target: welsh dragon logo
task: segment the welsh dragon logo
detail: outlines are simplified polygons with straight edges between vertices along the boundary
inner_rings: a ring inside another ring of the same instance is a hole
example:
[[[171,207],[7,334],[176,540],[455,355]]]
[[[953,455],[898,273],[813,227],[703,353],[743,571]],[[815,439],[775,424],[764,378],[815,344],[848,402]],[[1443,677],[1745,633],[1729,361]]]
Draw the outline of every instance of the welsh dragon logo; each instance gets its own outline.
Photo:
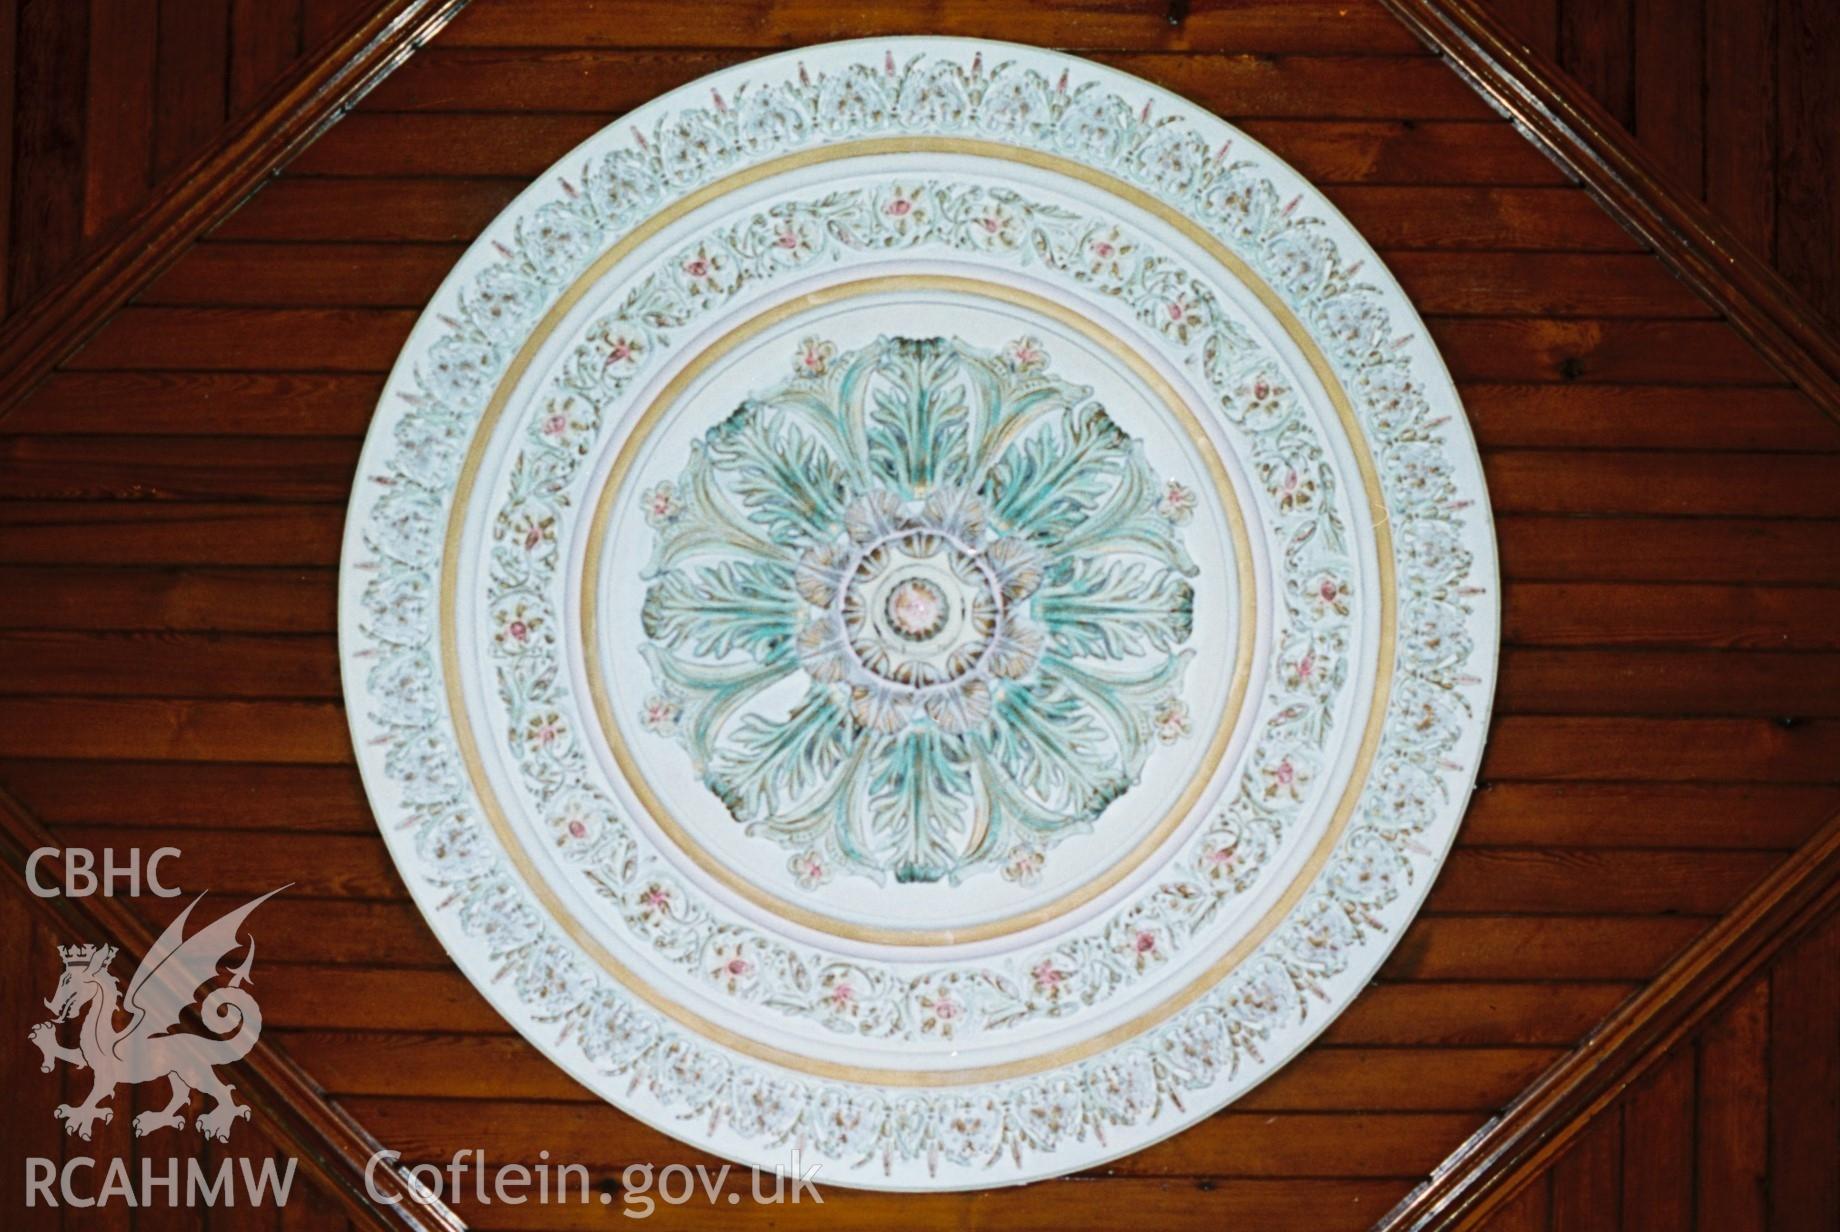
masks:
[[[199,1091],[213,1103],[194,1119],[204,1137],[226,1142],[235,1120],[250,1118],[250,1107],[235,1103],[232,1086],[220,1080],[213,1067],[239,1060],[253,1048],[263,1024],[260,1010],[247,988],[255,953],[254,940],[237,937],[243,921],[279,888],[240,907],[187,937],[184,925],[203,894],[191,901],[153,945],[123,993],[109,967],[118,950],[111,946],[59,946],[64,967],[54,994],[45,1004],[55,1017],[32,1028],[28,1038],[43,1053],[42,1071],[49,1072],[57,1061],[92,1072],[95,1083],[80,1106],[60,1105],[54,1111],[68,1131],[88,1141],[96,1124],[111,1122],[114,1110],[105,1106],[120,1085],[169,1079],[172,1097],[164,1109],[143,1111],[132,1122],[137,1138],[164,1128],[183,1128],[192,1092]],[[246,943],[248,951],[222,987],[213,988],[196,1006],[197,1020],[218,1038],[175,1030],[201,987],[218,979],[220,963]],[[80,1019],[76,1049],[60,1044],[57,1023]]]

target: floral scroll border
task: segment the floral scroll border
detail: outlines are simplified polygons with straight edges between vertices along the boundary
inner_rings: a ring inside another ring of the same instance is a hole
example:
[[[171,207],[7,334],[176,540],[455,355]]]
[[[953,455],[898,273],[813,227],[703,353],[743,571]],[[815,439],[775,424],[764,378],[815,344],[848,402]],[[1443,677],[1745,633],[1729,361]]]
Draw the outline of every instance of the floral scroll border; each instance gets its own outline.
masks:
[[[1082,1167],[1191,1122],[1210,1102],[1195,1096],[1270,1067],[1260,1044],[1290,1052],[1332,1015],[1310,1022],[1308,998],[1334,980],[1346,992],[1354,950],[1376,965],[1447,845],[1479,752],[1497,615],[1492,585],[1472,585],[1477,534],[1489,540],[1479,481],[1459,415],[1454,447],[1445,428],[1456,406],[1434,407],[1425,392],[1448,381],[1422,339],[1396,336],[1381,289],[1360,282],[1324,223],[1286,203],[1255,158],[1229,162],[1213,144],[1226,127],[1162,93],[1071,58],[989,44],[890,40],[803,53],[857,58],[814,76],[792,55],[724,72],[719,81],[755,80],[701,108],[672,94],[634,117],[630,144],[604,132],[586,188],[532,188],[494,226],[503,262],[442,287],[388,386],[408,411],[386,409],[366,448],[343,559],[342,635],[354,733],[377,812],[413,834],[391,845],[439,932],[459,928],[483,988],[488,956],[508,987],[493,999],[529,1030],[546,1023],[572,1041],[605,1092],[623,1078],[626,1107],[712,1148],[756,1160],[793,1137],[839,1165],[882,1164],[857,1182],[913,1189],[971,1186]],[[1210,229],[1266,279],[1315,333],[1354,401],[1380,469],[1399,571],[1399,671],[1369,789],[1333,860],[1281,927],[1222,983],[1161,1025],[1086,1061],[1024,1079],[939,1090],[892,1089],[807,1079],[694,1040],[606,984],[557,936],[504,869],[488,829],[470,807],[457,751],[440,725],[441,695],[431,644],[446,497],[484,400],[527,327],[600,247],[666,199],[750,160],[893,129],[965,135],[1059,150],[1153,192]],[[1056,83],[1029,62],[1060,67]],[[984,52],[1016,58],[984,66]]]
[[[1091,234],[1109,235],[1144,261],[1072,273],[1072,280],[1167,326],[1233,412],[1263,486],[1264,516],[1282,545],[1284,635],[1273,638],[1271,680],[1252,761],[1220,815],[1192,835],[1175,864],[1180,874],[1106,914],[1079,934],[994,966],[944,966],[907,978],[862,959],[794,949],[743,923],[716,921],[600,792],[575,730],[590,727],[555,683],[566,673],[554,638],[559,544],[570,505],[565,490],[580,461],[590,456],[603,420],[592,412],[612,352],[638,356],[664,347],[647,320],[678,320],[681,304],[699,312],[777,273],[808,273],[836,251],[806,243],[799,261],[769,253],[755,269],[740,261],[754,232],[798,223],[841,251],[912,252],[973,237],[986,253],[988,232],[976,223],[943,236],[902,225],[897,235],[879,232],[887,188],[842,190],[815,200],[787,200],[755,218],[678,246],[638,279],[617,310],[584,326],[585,341],[565,356],[549,397],[536,399],[510,471],[509,500],[489,512],[496,540],[482,603],[499,617],[493,646],[506,736],[525,791],[600,896],[614,905],[639,950],[682,969],[716,993],[817,1022],[842,1036],[957,1039],[1088,1010],[1171,962],[1216,919],[1227,901],[1249,889],[1301,810],[1324,757],[1335,697],[1347,690],[1346,631],[1354,619],[1344,532],[1327,483],[1326,445],[1289,390],[1263,381],[1284,367],[1223,313],[1215,293],[1171,258],[1111,222],[1021,200],[1008,192],[947,180],[891,190],[949,217],[1000,208],[1031,242],[1002,250],[1023,266],[1064,277]],[[729,269],[720,289],[685,270],[718,261]],[[537,629],[519,641],[503,634],[508,619]],[[1180,322],[1161,309],[1170,294],[1187,306]],[[646,371],[635,357],[620,388]]]

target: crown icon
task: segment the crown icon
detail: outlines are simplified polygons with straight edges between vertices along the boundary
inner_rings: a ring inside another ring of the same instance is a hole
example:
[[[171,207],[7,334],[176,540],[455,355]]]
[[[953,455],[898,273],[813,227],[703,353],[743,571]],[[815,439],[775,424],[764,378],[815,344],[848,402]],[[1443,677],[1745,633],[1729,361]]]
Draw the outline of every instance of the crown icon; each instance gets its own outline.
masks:
[[[69,946],[59,946],[59,954],[66,966],[87,966],[98,953],[98,947],[92,944],[84,944]],[[106,966],[113,958],[116,952],[115,946],[100,946],[101,965]]]

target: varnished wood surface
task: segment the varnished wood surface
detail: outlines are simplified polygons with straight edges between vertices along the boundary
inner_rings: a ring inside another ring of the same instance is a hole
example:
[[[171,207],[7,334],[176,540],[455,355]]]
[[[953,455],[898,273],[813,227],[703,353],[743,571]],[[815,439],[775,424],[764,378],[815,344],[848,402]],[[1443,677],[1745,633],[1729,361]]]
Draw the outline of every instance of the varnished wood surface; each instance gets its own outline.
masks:
[[[1833,1162],[1840,1154],[1840,916],[1830,912],[1724,1003],[1705,1023],[1605,1110],[1555,1162],[1483,1225],[1485,1232],[1822,1232],[1840,1223],[1840,1185]]]
[[[1834,73],[1831,48],[1840,31],[1840,8],[1820,0],[1488,0],[1488,4],[1528,46],[1561,65],[1634,134],[1680,188],[1703,199],[1805,296],[1833,326],[1840,329],[1840,213],[1830,189],[1840,174],[1840,75]]]
[[[1365,1228],[1840,808],[1839,428],[1372,2],[1196,4],[1178,26],[1159,4],[1098,0],[1062,5],[740,3],[707,5],[688,27],[678,4],[478,1],[0,422],[0,780],[67,841],[115,848],[178,845],[182,884],[231,897],[299,883],[262,910],[258,981],[269,1033],[375,1135],[413,1160],[480,1145],[506,1163],[543,1148],[616,1179],[621,1164],[703,1158],[590,1098],[512,1033],[445,959],[390,865],[357,783],[337,688],[334,594],[344,499],[378,389],[419,308],[462,249],[525,182],[599,126],[658,92],[760,52],[831,37],[928,30],[1057,43],[1167,84],[1234,120],[1312,177],[1384,252],[1455,370],[1491,479],[1505,574],[1503,672],[1481,789],[1431,901],[1371,987],[1301,1059],[1233,1109],[1140,1156],[1067,1181],[984,1195],[892,1199],[839,1192],[823,1209],[724,1207],[723,1222],[804,1226],[1245,1226],[1280,1231]],[[481,1227],[606,1227],[605,1209],[467,1208]],[[1623,1184],[1582,1158],[1538,1215]],[[1747,1151],[1709,1157],[1695,1145],[1694,1186],[1746,1167]],[[155,84],[156,135],[185,112]],[[696,1203],[653,1216],[664,1227],[711,1219]],[[157,925],[177,907],[148,898],[135,907]]]
[[[0,38],[0,152],[11,173],[0,214],[0,245],[7,255],[0,276],[0,319],[20,311],[59,276],[68,272],[169,181],[169,177],[228,128],[245,119],[284,78],[330,39],[368,0],[7,0],[0,11],[7,38]]]

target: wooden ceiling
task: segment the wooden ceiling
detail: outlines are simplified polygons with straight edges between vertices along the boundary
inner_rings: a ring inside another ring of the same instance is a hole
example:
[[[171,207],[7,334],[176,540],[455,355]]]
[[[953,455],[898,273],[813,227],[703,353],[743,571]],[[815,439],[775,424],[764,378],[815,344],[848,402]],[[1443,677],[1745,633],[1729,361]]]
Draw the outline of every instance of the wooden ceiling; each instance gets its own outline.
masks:
[[[295,884],[263,910],[258,981],[270,1045],[318,1080],[336,1109],[412,1162],[482,1147],[493,1160],[578,1159],[611,1185],[626,1162],[709,1162],[587,1095],[514,1035],[446,960],[388,861],[350,761],[334,638],[335,569],[345,500],[381,379],[440,277],[523,184],[589,133],[663,90],[772,48],[874,33],[940,32],[1052,43],[1161,82],[1240,125],[1311,177],[1383,252],[1451,364],[1482,446],[1498,523],[1506,590],[1503,672],[1479,793],[1430,900],[1371,989],[1305,1055],[1233,1107],[1182,1135],[1090,1174],[1016,1190],[916,1199],[829,1190],[823,1208],[722,1208],[735,1226],[1242,1226],[1313,1231],[1370,1227],[1840,811],[1840,425],[1520,134],[1376,0],[1259,0],[1240,4],[747,1],[703,6],[596,0],[477,0],[213,232],[185,249],[0,423],[0,785],[63,844],[179,849],[180,884],[232,898]],[[1712,1015],[1491,1224],[1494,1228],[1830,1228],[1840,1210],[1819,1146],[1840,1140],[1832,916]],[[65,76],[124,15],[46,0],[18,0],[9,302],[85,253],[91,165],[161,168],[157,134],[196,105],[161,92],[161,66],[201,51],[177,32],[98,71],[109,92],[150,100],[154,154],[125,159]],[[1772,145],[1769,250],[1824,304],[1835,274],[1800,236],[1804,142]],[[21,1025],[54,970],[46,925],[10,887],[8,1001]],[[27,1074],[4,1131],[9,1155],[61,1150],[48,1110],[61,1077]],[[605,1226],[607,1210],[459,1205],[478,1228]],[[323,1193],[298,1210],[236,1212],[232,1227],[339,1227],[348,1216]],[[1729,157],[1708,76],[1697,187],[1718,210],[1712,162]],[[205,92],[237,77],[237,3]],[[71,1224],[161,1227],[162,1212],[112,1212]],[[150,896],[128,906],[156,928],[179,908]],[[662,1226],[709,1221],[695,1203],[653,1215]],[[138,1153],[123,1116],[107,1129],[109,1150]],[[1644,141],[1685,140],[1637,114]],[[58,82],[59,105],[26,90],[29,81]]]

